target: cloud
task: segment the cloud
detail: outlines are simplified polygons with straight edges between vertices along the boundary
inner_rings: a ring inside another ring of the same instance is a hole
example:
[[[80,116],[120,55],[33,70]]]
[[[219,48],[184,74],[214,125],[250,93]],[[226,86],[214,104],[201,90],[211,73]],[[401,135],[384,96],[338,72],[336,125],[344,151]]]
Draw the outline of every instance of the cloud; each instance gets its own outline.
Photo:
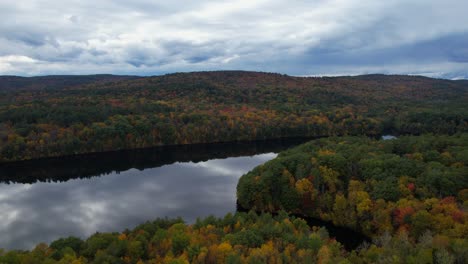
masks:
[[[457,74],[467,75],[468,17],[464,14],[468,7],[468,2],[453,0],[444,1],[400,0],[391,1],[333,0],[305,1],[253,1],[241,0],[220,2],[211,0],[193,1],[172,1],[161,3],[147,0],[127,1],[107,1],[74,0],[65,2],[56,0],[30,1],[7,1],[0,2],[0,14],[2,18],[0,25],[0,56],[23,56],[33,59],[30,63],[12,66],[0,66],[0,74],[15,74],[26,75],[72,73],[117,73],[147,75],[177,71],[238,69],[279,72],[296,75],[323,74],[323,68],[338,69],[380,68],[389,73],[406,73],[399,70],[410,67],[409,72],[414,72],[429,65],[456,63]],[[456,73],[446,71],[451,69],[441,67],[433,70],[451,75]]]

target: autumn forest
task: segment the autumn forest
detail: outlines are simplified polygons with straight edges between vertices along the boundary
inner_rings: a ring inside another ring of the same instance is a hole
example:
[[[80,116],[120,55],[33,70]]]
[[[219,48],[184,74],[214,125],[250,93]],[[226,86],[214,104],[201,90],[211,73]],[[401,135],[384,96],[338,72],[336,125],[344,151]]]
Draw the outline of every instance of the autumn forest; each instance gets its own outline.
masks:
[[[179,73],[155,77],[138,78],[112,76],[78,77],[51,77],[43,79],[6,79],[0,92],[0,162],[21,160],[95,152],[166,145],[266,139],[286,137],[314,137],[340,135],[379,135],[383,133],[408,134],[437,133],[451,134],[468,130],[466,82],[431,79],[424,77],[371,75],[354,77],[302,78],[270,73],[233,71],[219,72]],[[73,82],[68,78],[77,78]]]
[[[88,76],[0,77],[0,166],[6,171],[21,167],[24,161],[81,154],[174,145],[242,141],[259,141],[284,138],[307,138],[308,142],[281,152],[277,157],[255,168],[241,177],[237,185],[238,211],[220,217],[199,218],[195,223],[187,223],[182,219],[159,218],[119,232],[97,233],[87,238],[70,237],[60,238],[49,244],[41,243],[31,250],[0,250],[0,263],[331,263],[467,263],[468,252],[468,82],[399,75],[366,75],[350,77],[295,77],[273,73],[237,71],[179,73],[150,77],[99,75]],[[361,234],[368,239],[356,248],[345,247],[325,227],[308,224],[307,219],[317,219]],[[394,139],[382,140],[381,135],[395,135]],[[33,182],[21,177],[22,182]]]

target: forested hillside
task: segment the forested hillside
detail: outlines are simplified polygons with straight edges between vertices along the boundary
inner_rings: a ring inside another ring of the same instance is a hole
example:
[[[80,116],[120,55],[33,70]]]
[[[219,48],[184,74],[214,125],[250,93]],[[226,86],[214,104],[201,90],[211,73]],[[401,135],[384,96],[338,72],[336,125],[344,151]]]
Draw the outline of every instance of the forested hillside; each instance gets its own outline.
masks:
[[[449,134],[468,130],[468,88],[465,82],[433,79],[423,77],[372,75],[354,77],[314,78],[293,77],[279,74],[235,71],[218,72],[177,73],[161,76],[122,80],[93,81],[69,82],[65,76],[59,85],[47,81],[47,77],[32,79],[38,81],[33,86],[11,81],[0,92],[0,162],[83,153],[174,144],[184,144],[302,136],[307,137],[341,135],[376,135],[386,132],[402,134],[439,133]]]
[[[234,71],[220,72],[179,73],[156,77],[112,79],[103,76],[71,81],[64,77],[37,84],[8,82],[0,91],[0,161],[5,162],[73,154],[164,145],[293,137],[332,136],[314,140],[279,154],[277,158],[258,167],[241,178],[237,188],[238,203],[241,207],[264,213],[258,216],[255,212],[230,214],[222,219],[210,217],[190,225],[183,224],[181,220],[157,220],[120,233],[98,233],[84,240],[72,237],[59,239],[49,245],[39,244],[32,251],[0,250],[0,263],[427,263],[464,263],[468,257],[468,151],[468,88],[466,82],[431,79],[423,77],[374,75],[328,78],[301,78],[276,74]],[[344,247],[322,228],[308,226],[306,221],[287,215],[288,213],[329,221],[337,226],[350,228],[372,238],[372,242],[353,250]],[[76,167],[39,166],[37,174],[48,181],[53,174],[62,175],[70,169],[87,175],[78,162]],[[162,153],[145,150],[137,162],[120,161],[122,168],[143,166]],[[22,163],[2,164],[5,174],[21,173]],[[395,140],[379,140],[370,136],[392,133],[400,136]],[[106,159],[97,159],[105,171]]]
[[[339,137],[315,140],[283,152],[275,159],[257,167],[239,180],[237,191],[238,201],[243,208],[266,212],[286,211],[331,222],[339,226],[345,226],[363,233],[376,239],[373,245],[376,254],[383,254],[377,248],[382,242],[379,237],[386,236],[386,244],[392,239],[404,236],[409,238],[409,243],[425,240],[430,233],[432,243],[435,241],[448,250],[447,254],[458,259],[459,264],[468,259],[468,174],[468,133],[450,136],[404,136],[399,139],[382,141],[363,137]],[[432,254],[427,253],[430,260],[416,263],[432,263]],[[375,261],[388,264],[377,255]],[[402,257],[395,263],[407,263]]]
[[[99,75],[84,75],[80,76],[68,75],[59,75],[32,77],[8,76],[0,76],[0,92],[2,92],[10,90],[14,92],[29,90],[58,89],[69,88],[71,87],[93,83],[107,83],[140,78],[136,76],[123,76],[104,74]]]

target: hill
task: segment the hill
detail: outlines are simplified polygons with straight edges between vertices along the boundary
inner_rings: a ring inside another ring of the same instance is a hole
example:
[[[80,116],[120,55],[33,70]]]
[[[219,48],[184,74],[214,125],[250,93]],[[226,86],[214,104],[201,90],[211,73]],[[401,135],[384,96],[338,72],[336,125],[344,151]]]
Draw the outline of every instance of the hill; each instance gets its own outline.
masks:
[[[274,213],[281,210],[331,222],[335,225],[350,228],[374,238],[372,243],[360,249],[359,257],[374,255],[369,259],[355,260],[350,263],[466,263],[468,252],[467,230],[468,226],[468,177],[467,156],[468,133],[460,133],[452,136],[440,135],[405,136],[392,140],[377,140],[364,137],[333,137],[311,141],[280,153],[277,158],[257,167],[240,178],[237,188],[238,203],[243,209]],[[453,245],[444,249],[447,257],[437,256],[431,245]],[[409,245],[418,247],[425,243],[425,249],[411,250]],[[416,253],[417,257],[411,261],[410,255]],[[399,241],[400,246],[395,246],[391,241]],[[390,253],[392,247],[397,250]]]
[[[6,77],[0,78],[0,114],[0,162],[93,152],[167,145],[233,141],[305,136],[355,135],[359,134],[376,135],[383,133],[416,134],[429,132],[449,134],[468,130],[468,87],[465,82],[453,81],[414,76],[367,75],[352,77],[295,77],[272,73],[232,71],[181,73],[141,78],[124,76],[73,76],[21,78]]]
[[[99,75],[57,75],[45,76],[31,77],[9,76],[0,76],[0,91],[5,91],[10,90],[14,91],[23,90],[54,89],[58,89],[93,83],[97,83],[114,82],[119,81],[140,78],[135,76],[123,76],[104,74]]]
[[[461,234],[447,229],[462,227],[456,225],[465,223],[462,204],[467,205],[468,181],[467,152],[468,134],[461,133],[453,136],[435,136],[431,135],[415,136],[404,136],[398,139],[381,141],[364,137],[338,137],[315,140],[280,153],[277,158],[259,166],[241,178],[237,188],[237,195],[240,206],[248,210],[252,209],[271,212],[281,209],[330,221],[339,226],[346,226],[364,233],[369,236],[381,235],[387,232],[394,234],[404,229],[417,239],[427,229],[437,233],[445,232],[456,237]],[[443,218],[437,218],[439,213],[447,215],[445,225],[436,223]],[[443,206],[450,204],[456,206],[445,211],[435,205]],[[419,217],[422,213],[427,218]]]

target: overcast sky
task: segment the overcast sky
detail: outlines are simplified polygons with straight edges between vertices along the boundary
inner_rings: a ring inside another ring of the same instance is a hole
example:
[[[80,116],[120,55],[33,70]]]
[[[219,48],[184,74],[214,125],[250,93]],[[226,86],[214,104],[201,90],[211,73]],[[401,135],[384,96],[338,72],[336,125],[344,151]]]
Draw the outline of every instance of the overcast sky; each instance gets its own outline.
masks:
[[[379,73],[416,74],[447,78],[468,78],[468,0],[350,0],[268,1],[240,0],[236,1],[184,0],[158,1],[150,0],[0,0],[0,75],[88,74],[101,73],[151,75],[183,71],[216,70],[233,69],[277,72],[295,75],[333,75]]]

